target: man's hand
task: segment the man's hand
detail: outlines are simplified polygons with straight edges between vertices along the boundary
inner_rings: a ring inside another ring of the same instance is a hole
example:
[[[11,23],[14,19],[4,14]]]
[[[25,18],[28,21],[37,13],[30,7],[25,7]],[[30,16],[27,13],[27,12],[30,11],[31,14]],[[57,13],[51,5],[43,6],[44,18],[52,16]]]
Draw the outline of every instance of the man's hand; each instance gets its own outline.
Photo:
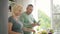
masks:
[[[37,24],[33,23],[32,25],[33,27],[37,26]]]
[[[38,26],[39,26],[41,25],[37,23],[33,23],[32,25],[33,27]]]
[[[40,26],[39,22],[38,24],[37,22],[37,26]]]
[[[32,30],[32,32],[37,32],[34,30]]]

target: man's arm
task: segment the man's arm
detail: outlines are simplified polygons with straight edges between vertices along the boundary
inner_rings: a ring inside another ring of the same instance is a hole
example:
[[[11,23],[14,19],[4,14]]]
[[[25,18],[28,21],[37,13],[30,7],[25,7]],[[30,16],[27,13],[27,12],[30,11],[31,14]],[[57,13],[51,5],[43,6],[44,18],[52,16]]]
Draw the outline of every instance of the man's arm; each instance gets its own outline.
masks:
[[[34,23],[37,23],[33,16],[34,15],[31,15],[31,19],[32,19]]]
[[[41,24],[38,24],[38,23],[34,18],[32,15],[33,22],[32,26],[33,24],[33,28],[35,26],[39,26]]]
[[[19,20],[22,22],[25,27],[32,28],[33,27],[32,24],[25,23],[24,21],[26,20],[24,16],[22,16],[24,15],[20,16]]]

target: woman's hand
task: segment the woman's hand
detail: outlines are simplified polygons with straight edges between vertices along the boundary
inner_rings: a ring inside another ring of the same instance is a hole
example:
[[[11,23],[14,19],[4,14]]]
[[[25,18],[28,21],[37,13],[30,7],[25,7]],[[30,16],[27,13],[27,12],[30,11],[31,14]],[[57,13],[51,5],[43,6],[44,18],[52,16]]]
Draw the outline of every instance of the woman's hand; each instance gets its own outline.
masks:
[[[23,30],[29,32],[34,32],[36,31],[30,28],[25,28],[24,26]]]

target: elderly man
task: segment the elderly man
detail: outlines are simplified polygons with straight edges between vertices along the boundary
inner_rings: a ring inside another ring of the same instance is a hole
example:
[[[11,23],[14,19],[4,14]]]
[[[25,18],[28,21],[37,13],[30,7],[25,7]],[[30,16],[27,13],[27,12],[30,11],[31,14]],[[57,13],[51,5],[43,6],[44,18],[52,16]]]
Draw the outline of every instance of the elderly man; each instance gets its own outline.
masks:
[[[37,23],[31,14],[33,10],[33,5],[31,4],[30,3],[27,7],[25,12],[21,14],[20,19],[20,20],[24,25],[24,27],[29,28],[31,28],[31,30],[34,26],[39,25]],[[31,32],[28,32],[24,31],[24,34],[31,34]]]

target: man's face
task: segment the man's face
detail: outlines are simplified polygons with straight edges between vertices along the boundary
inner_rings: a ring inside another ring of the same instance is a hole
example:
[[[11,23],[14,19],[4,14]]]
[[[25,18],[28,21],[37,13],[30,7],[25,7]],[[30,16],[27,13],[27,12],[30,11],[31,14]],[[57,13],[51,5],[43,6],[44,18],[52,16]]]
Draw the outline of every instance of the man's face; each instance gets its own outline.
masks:
[[[27,9],[27,13],[30,14],[32,13],[33,9],[33,7],[32,6],[28,6]]]

